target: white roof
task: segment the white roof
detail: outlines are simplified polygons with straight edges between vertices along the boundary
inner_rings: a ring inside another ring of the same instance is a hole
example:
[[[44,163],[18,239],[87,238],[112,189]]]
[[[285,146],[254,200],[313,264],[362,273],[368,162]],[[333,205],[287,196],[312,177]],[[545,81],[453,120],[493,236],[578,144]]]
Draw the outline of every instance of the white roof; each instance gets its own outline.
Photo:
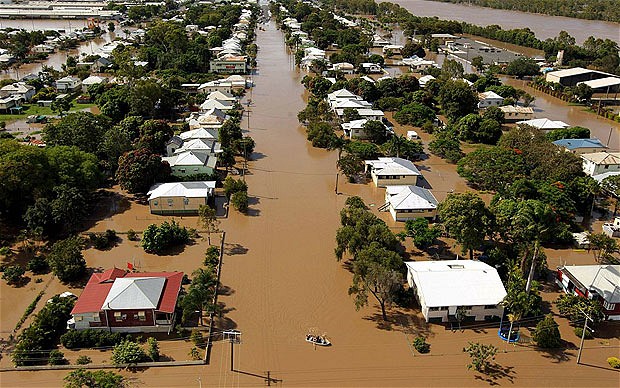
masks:
[[[217,131],[209,128],[198,128],[193,130],[182,132],[179,136],[182,140],[195,139],[217,139],[218,135]]]
[[[149,196],[149,200],[162,197],[175,197],[198,198],[206,198],[212,194],[216,184],[216,181],[196,181],[192,182],[182,182],[160,183],[153,185],[147,194]]]
[[[355,129],[353,128],[359,129],[363,128],[363,126],[370,120],[366,119],[361,119],[357,120],[354,120],[346,123],[342,123],[341,126],[343,129],[348,130]]]
[[[584,84],[592,88],[593,89],[620,85],[620,78],[616,77],[606,77],[604,78],[581,82],[578,84]]]
[[[370,107],[372,106],[372,104],[368,102],[363,100],[349,99],[340,99],[335,101],[333,105],[333,109],[342,109],[349,108],[360,109]]]
[[[365,164],[371,166],[376,175],[421,175],[420,171],[417,168],[411,161],[405,159],[392,157],[381,157],[376,160],[366,160]]]
[[[497,305],[505,298],[506,292],[496,269],[482,262],[467,260],[449,260],[445,261],[413,261],[405,263],[417,289],[418,294],[427,307],[469,306],[490,305]]]
[[[436,209],[438,204],[437,200],[429,190],[418,186],[387,186],[386,191],[389,196],[388,200],[393,208],[396,210],[403,210],[412,209],[429,210]]]
[[[563,269],[569,273],[585,287],[589,290],[595,291],[606,301],[610,303],[620,303],[620,265],[577,265],[575,266],[564,266]]]
[[[205,151],[210,153],[214,153],[221,152],[220,144],[213,139],[189,139],[183,142],[182,146],[173,153],[181,153],[187,151]]]
[[[166,279],[163,277],[135,277],[130,278],[116,278],[102,306],[102,310],[142,309],[157,309],[158,304]]]
[[[503,100],[504,98],[496,93],[492,91],[486,91],[488,92],[483,92],[479,94],[480,98],[483,99],[496,99]]]
[[[558,120],[553,120],[546,118],[535,119],[522,121],[517,122],[517,124],[527,125],[543,130],[548,130],[561,129],[568,128],[570,125]]]
[[[188,166],[205,165],[209,157],[207,153],[198,152],[194,151],[187,151],[174,155],[170,157],[162,157],[162,161],[166,161],[171,166],[178,166],[176,165],[184,166]]]
[[[344,89],[340,89],[328,94],[327,98],[330,100],[341,99],[356,99],[360,98],[360,97],[351,92],[346,89],[342,88]]]
[[[620,152],[608,152],[605,151],[601,152],[581,154],[582,159],[586,160],[598,165],[620,165]]]
[[[380,110],[372,109],[358,109],[358,114],[361,116],[384,116],[384,112]]]
[[[577,75],[590,73],[594,71],[592,70],[591,70],[579,67],[575,67],[575,68],[566,69],[554,71],[547,73],[547,75],[552,75],[558,77],[565,77]]]
[[[236,97],[229,93],[219,91],[214,91],[208,94],[207,99],[208,100],[233,101],[236,101]]]
[[[35,88],[34,87],[23,82],[17,82],[10,84],[6,85],[0,89],[0,90],[5,91],[16,93],[25,93],[29,91],[30,90],[34,90]]]
[[[88,77],[82,81],[82,84],[87,85],[98,84],[103,82],[108,79],[104,77],[96,76],[93,75]]]
[[[534,112],[533,108],[529,107],[525,107],[512,105],[508,105],[499,107],[504,113],[520,113],[533,114]]]
[[[204,111],[209,109],[216,108],[223,111],[224,110],[230,110],[233,108],[233,104],[231,101],[227,101],[214,99],[207,99],[200,105],[200,109]]]

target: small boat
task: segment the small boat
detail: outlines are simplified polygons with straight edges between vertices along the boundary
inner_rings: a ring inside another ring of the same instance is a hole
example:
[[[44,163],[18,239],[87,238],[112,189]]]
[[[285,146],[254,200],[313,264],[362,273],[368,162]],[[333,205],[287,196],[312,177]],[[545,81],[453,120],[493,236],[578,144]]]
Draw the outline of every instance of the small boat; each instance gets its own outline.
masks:
[[[331,342],[324,336],[317,335],[307,334],[305,340],[310,343],[320,346],[330,346]]]

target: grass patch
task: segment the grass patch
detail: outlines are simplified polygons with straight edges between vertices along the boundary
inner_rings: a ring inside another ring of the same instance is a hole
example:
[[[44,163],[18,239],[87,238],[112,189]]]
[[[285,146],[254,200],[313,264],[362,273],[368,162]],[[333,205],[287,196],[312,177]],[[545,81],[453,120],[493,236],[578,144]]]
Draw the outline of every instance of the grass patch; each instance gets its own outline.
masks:
[[[54,116],[57,114],[52,111],[51,107],[43,107],[36,104],[23,104],[23,110],[21,114],[0,114],[0,121],[4,121],[7,122],[24,119],[31,115],[37,115]],[[81,110],[90,108],[97,105],[95,103],[85,104],[78,104],[72,101],[72,105],[69,112],[73,112]]]
[[[14,331],[17,332],[21,326],[32,312],[33,312],[36,307],[37,304],[44,294],[44,291],[41,291],[35,298],[27,307],[22,316],[16,325]]]

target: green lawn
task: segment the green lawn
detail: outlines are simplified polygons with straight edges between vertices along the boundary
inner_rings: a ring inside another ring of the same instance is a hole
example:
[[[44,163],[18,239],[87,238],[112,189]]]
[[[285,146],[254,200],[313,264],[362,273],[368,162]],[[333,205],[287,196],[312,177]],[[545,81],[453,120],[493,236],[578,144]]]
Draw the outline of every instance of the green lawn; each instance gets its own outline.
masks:
[[[33,115],[39,115],[54,116],[57,114],[51,110],[51,107],[42,107],[35,104],[31,105],[23,104],[23,110],[21,114],[0,114],[0,121],[8,122],[16,120],[24,119],[28,116]],[[97,105],[93,103],[89,104],[78,104],[73,101],[70,111],[77,111],[86,109]]]

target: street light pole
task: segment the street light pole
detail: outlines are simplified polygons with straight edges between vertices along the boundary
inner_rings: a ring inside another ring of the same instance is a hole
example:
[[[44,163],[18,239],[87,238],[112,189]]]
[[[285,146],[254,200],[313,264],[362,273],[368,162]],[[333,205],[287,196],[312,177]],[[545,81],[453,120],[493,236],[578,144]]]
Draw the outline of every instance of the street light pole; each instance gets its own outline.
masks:
[[[577,364],[580,364],[580,361],[582,353],[583,345],[584,343],[586,330],[588,330],[587,325],[588,320],[592,320],[584,311],[580,309],[581,313],[583,313],[585,317],[583,330],[580,345],[578,354],[577,359]]]

